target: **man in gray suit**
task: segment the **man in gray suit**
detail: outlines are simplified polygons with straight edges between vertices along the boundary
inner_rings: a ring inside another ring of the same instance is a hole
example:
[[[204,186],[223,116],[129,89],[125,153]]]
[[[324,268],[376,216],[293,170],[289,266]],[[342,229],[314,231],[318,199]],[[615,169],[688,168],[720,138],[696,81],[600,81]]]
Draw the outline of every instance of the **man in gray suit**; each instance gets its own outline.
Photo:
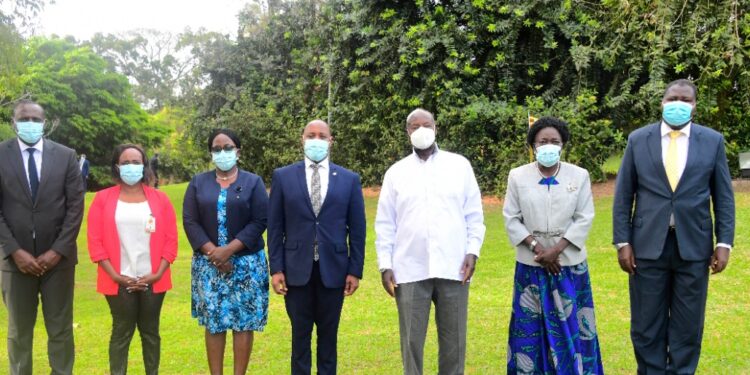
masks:
[[[662,102],[662,121],[641,128],[631,133],[617,178],[613,212],[614,243],[617,247],[620,267],[630,275],[631,333],[639,374],[695,374],[700,354],[707,292],[709,267],[714,273],[722,272],[727,265],[734,235],[735,207],[723,136],[718,132],[692,122],[695,111],[697,89],[691,82],[683,79],[668,83]],[[715,224],[711,217],[711,205],[715,219]]]
[[[77,254],[76,240],[83,215],[84,197],[76,154],[73,150],[43,138],[44,109],[32,101],[22,101],[14,109],[13,127],[19,137],[0,143],[0,246],[0,262],[2,297],[8,311],[8,355],[11,374],[31,374],[33,334],[40,294],[48,342],[48,356],[52,374],[72,374],[74,359],[74,345],[72,328],[74,277]]]

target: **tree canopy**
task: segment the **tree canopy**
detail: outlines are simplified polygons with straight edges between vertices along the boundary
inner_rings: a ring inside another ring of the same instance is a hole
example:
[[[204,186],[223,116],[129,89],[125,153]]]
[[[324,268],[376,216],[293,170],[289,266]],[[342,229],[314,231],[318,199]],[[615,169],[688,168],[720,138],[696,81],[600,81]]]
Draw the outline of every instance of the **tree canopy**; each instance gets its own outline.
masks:
[[[149,116],[134,100],[126,77],[109,69],[106,61],[86,46],[79,46],[71,39],[58,39],[33,38],[27,42],[23,58],[26,65],[25,73],[21,77],[23,91],[45,108],[47,119],[47,137],[73,148],[79,153],[85,153],[92,165],[95,186],[109,183],[108,167],[114,146],[128,142],[140,144],[148,148],[158,145],[169,132],[167,128],[151,122]]]
[[[304,1],[274,1],[271,7],[249,7],[240,17],[241,30],[237,42],[217,45],[202,57],[202,67],[212,80],[204,91],[193,133],[202,137],[210,127],[230,126],[251,140],[252,150],[242,152],[245,165],[267,177],[276,166],[299,158],[299,129],[308,121],[317,117],[330,120],[336,141],[332,159],[361,173],[366,184],[378,184],[387,166],[410,151],[404,131],[405,116],[414,108],[423,107],[436,113],[439,144],[470,158],[486,193],[502,192],[508,169],[529,160],[523,140],[527,127],[526,115],[553,115],[570,122],[573,137],[566,149],[566,158],[589,169],[595,178],[601,179],[604,159],[624,148],[625,135],[641,125],[659,120],[659,105],[666,83],[677,78],[691,77],[699,87],[698,121],[725,133],[732,166],[736,166],[736,151],[748,147],[749,120],[741,114],[750,110],[747,91],[750,82],[744,63],[747,56],[750,21],[747,1],[560,1],[535,0],[522,2],[482,0],[445,2],[429,1],[308,0]]]

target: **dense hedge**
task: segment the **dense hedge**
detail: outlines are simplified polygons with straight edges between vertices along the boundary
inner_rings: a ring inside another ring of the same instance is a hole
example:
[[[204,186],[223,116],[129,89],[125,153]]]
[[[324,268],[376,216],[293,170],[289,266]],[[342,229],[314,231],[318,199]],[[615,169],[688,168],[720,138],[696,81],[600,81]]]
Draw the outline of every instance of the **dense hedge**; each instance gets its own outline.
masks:
[[[571,1],[387,1],[343,0],[274,1],[264,10],[250,8],[241,15],[238,41],[213,44],[203,51],[202,68],[212,82],[203,92],[191,133],[200,141],[211,127],[226,126],[238,129],[246,143],[242,155],[244,165],[268,178],[274,168],[300,158],[300,130],[307,121],[317,117],[331,120],[336,141],[331,159],[360,173],[367,185],[378,185],[387,166],[410,151],[404,131],[405,116],[417,106],[436,112],[440,146],[466,155],[472,162],[485,193],[502,193],[508,169],[529,160],[523,141],[527,127],[526,114],[559,116],[571,124],[573,137],[565,158],[589,169],[595,178],[603,178],[600,166],[607,157],[623,148],[626,135],[634,129],[659,118],[659,102],[667,81],[690,76],[699,87],[698,121],[725,133],[732,170],[737,171],[736,152],[748,147],[750,99],[750,76],[744,66],[749,50],[750,19],[748,1]]]

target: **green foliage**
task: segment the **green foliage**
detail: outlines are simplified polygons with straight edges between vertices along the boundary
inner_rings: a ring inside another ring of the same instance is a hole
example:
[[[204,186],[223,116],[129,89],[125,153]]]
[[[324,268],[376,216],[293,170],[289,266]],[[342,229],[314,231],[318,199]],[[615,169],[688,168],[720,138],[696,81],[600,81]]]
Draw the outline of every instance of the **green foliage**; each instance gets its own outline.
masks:
[[[201,30],[193,32],[188,29],[183,34],[175,34],[149,29],[135,30],[116,35],[97,33],[87,44],[108,62],[110,68],[128,77],[133,85],[132,89],[134,98],[145,108],[154,113],[169,105],[188,104],[203,83],[203,78],[196,69],[197,58],[201,54],[197,50],[202,42],[217,35]]]
[[[169,132],[168,128],[151,123],[148,116],[133,99],[127,78],[111,70],[103,59],[86,47],[78,46],[73,39],[54,39],[35,38],[28,41],[24,53],[26,71],[21,77],[24,91],[45,108],[48,126],[47,136],[52,139],[86,154],[91,163],[92,173],[90,184],[93,188],[109,184],[109,164],[114,146],[127,142],[140,144],[148,149],[157,146]]]
[[[181,107],[171,107],[167,106],[157,113],[151,116],[151,122],[156,126],[169,129],[170,134],[164,141],[163,145],[149,153],[149,157],[155,152],[159,152],[159,168],[158,172],[161,184],[187,181],[195,174],[209,168],[205,158],[206,153],[203,148],[195,144],[192,138],[188,137],[185,124],[189,121],[190,113]]]
[[[529,159],[523,140],[527,125],[526,114],[558,116],[571,124],[572,141],[566,150],[567,159],[589,169],[594,180],[606,178],[601,168],[607,157],[624,149],[626,135],[635,128],[659,120],[659,104],[667,82],[689,76],[699,87],[698,121],[725,133],[732,170],[736,173],[736,151],[750,147],[750,119],[742,115],[750,110],[750,75],[744,67],[750,48],[750,4],[731,0],[703,2],[604,1],[600,2],[535,0],[520,2],[494,0],[441,2],[413,1],[318,0],[314,1],[274,1],[273,11],[263,12],[260,7],[251,7],[240,17],[241,31],[237,43],[225,42],[203,54],[200,67],[212,79],[204,93],[191,133],[204,136],[209,127],[229,125],[255,141],[257,149],[243,152],[244,161],[267,178],[275,166],[300,158],[296,131],[313,118],[329,119],[337,139],[332,159],[360,173],[367,185],[378,185],[388,165],[410,152],[403,126],[408,112],[421,106],[437,114],[439,144],[467,156],[473,163],[484,192],[502,193],[506,170]]]
[[[16,136],[16,135],[12,128],[11,129],[11,124],[6,122],[0,121],[0,142],[4,140],[12,138]]]

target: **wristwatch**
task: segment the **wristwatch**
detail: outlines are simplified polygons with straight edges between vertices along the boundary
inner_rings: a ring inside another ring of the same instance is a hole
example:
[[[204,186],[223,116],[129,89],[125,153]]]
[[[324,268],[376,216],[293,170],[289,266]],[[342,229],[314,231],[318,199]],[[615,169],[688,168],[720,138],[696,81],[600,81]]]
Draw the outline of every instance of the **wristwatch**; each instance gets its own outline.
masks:
[[[535,239],[533,239],[531,243],[528,246],[530,251],[531,250],[533,252],[535,248],[538,243],[539,242]]]

